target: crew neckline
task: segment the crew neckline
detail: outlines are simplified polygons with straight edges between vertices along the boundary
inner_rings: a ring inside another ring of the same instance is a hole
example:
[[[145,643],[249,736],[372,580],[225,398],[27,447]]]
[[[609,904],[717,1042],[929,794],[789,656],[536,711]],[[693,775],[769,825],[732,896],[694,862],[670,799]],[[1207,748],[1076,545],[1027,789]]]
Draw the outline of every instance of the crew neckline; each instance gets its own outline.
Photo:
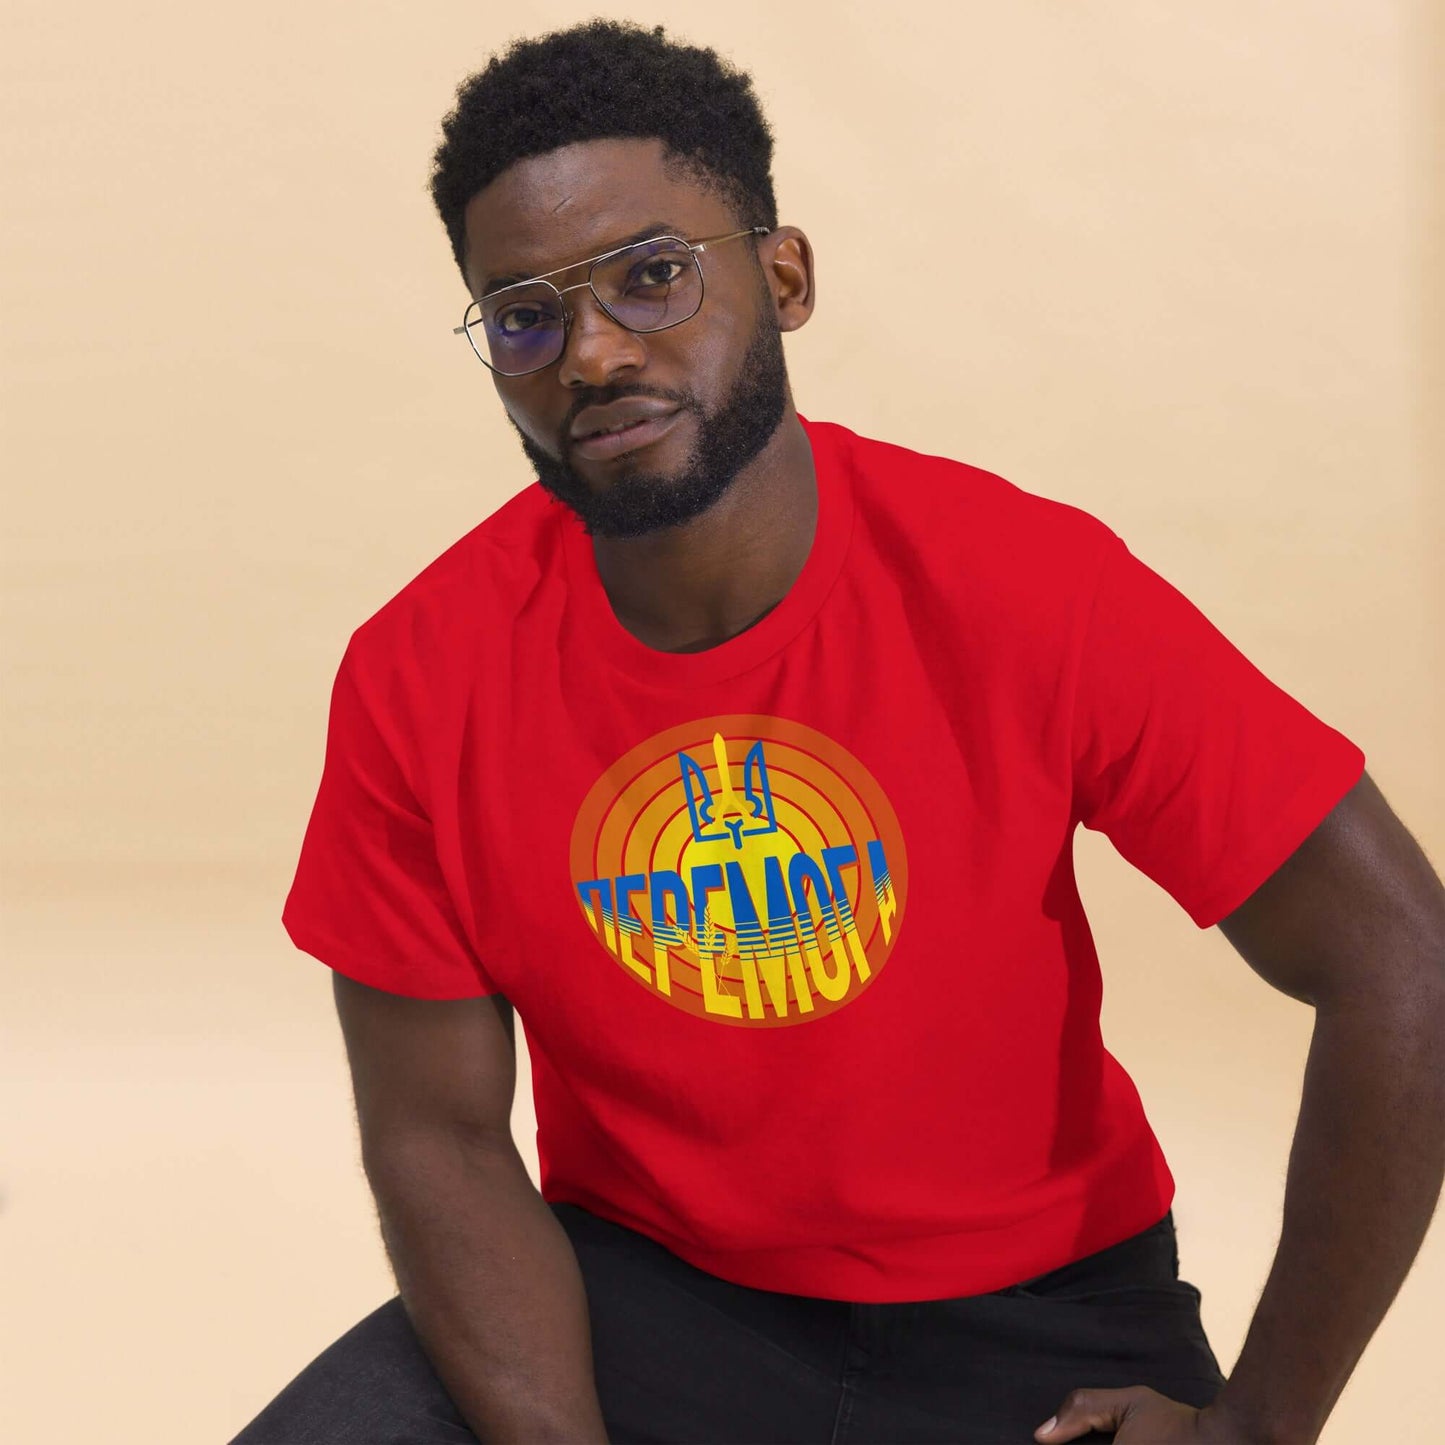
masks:
[[[812,450],[818,503],[814,534],[806,561],[784,597],[760,621],[721,644],[699,652],[675,653],[653,648],[630,633],[616,617],[598,572],[590,537],[570,512],[562,518],[568,589],[568,610],[588,646],[622,671],[654,685],[684,687],[716,682],[754,668],[788,644],[815,616],[840,572],[851,534],[854,507],[850,474],[836,424],[812,422],[797,413]]]

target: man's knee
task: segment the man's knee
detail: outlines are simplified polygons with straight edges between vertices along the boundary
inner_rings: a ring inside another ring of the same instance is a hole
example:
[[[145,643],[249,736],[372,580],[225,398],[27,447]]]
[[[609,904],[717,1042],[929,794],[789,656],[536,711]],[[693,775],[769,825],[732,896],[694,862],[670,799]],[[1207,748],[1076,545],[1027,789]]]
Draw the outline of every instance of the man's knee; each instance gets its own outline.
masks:
[[[457,1445],[476,1439],[456,1410],[417,1337],[398,1295],[371,1312],[315,1358],[231,1441],[230,1445],[406,1445]]]

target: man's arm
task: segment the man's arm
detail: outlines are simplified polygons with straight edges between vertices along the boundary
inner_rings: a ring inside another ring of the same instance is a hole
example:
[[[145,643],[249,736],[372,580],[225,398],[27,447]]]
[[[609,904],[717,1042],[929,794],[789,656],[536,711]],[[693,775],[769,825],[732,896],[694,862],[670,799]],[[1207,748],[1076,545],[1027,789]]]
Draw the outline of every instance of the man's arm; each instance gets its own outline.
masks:
[[[451,1397],[477,1437],[488,1442],[603,1442],[607,1439],[595,1388],[589,1317],[583,1282],[571,1243],[528,1175],[511,1135],[510,1114],[516,1078],[512,1010],[501,995],[445,1002],[407,998],[367,987],[336,972],[333,989],[350,1063],[361,1133],[363,1165],[378,1206],[382,1233],[408,1317]]]
[[[1116,1430],[1119,1443],[1217,1442],[1221,1445],[1312,1445],[1410,1268],[1429,1225],[1445,1174],[1445,886],[1366,773],[1289,859],[1218,927],[1254,970],[1278,990],[1315,1008],[1316,1018],[1287,1175],[1281,1239],[1236,1366],[1212,1404],[1199,1411],[1144,1387],[1095,1389],[1082,1382],[1033,1436],[1041,1442],[1070,1441],[1093,1429]]]
[[[1287,1175],[1281,1239],[1239,1358],[1213,1409],[1239,1422],[1241,1440],[1313,1443],[1410,1268],[1435,1210],[1445,1172],[1445,890],[1420,848],[1366,773],[1293,856],[1218,927],[1250,966],[1276,989],[1315,1008],[1316,1017]]]

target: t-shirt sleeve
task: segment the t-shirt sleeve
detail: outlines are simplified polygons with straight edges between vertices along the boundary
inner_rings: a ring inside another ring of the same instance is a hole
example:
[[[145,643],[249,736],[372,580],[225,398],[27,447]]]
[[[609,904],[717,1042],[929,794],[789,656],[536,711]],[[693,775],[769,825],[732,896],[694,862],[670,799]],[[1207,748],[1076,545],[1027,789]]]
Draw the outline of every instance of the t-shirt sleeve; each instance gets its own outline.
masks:
[[[281,921],[295,945],[344,975],[387,992],[430,1000],[476,997],[497,992],[468,939],[439,862],[433,828],[406,777],[388,733],[395,734],[359,685],[352,641],[338,669],[331,696],[323,771]]]
[[[1364,773],[1363,750],[1264,675],[1181,592],[1132,554],[1120,537],[1110,532],[1080,651],[1073,710],[1073,788],[1075,816],[1087,827],[1104,833],[1123,857],[1167,891],[1200,928],[1211,927],[1239,906],[1288,858]]]

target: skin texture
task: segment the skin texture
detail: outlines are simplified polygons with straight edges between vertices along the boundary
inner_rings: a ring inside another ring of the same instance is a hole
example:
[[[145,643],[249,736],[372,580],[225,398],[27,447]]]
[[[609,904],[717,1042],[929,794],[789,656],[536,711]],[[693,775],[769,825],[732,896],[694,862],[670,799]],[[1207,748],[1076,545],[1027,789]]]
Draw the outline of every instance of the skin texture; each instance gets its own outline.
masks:
[[[589,463],[607,482],[599,487],[579,470],[590,465],[574,452],[574,442],[565,428],[557,441],[562,453],[554,457],[508,417],[542,486],[575,512],[591,534],[625,538],[688,522],[713,506],[745,466],[770,442],[788,406],[788,379],[775,310],[759,267],[753,331],[727,394],[715,409],[707,410],[685,396],[666,397],[695,420],[694,435],[677,449],[682,462],[672,467],[652,460],[665,450],[660,442],[608,461]],[[621,381],[596,393],[596,404],[642,394],[657,396],[661,393]],[[697,258],[709,271],[715,266],[706,247]],[[704,274],[704,306],[711,293]],[[568,268],[585,280],[585,267]]]
[[[1314,1008],[1316,1019],[1289,1168],[1279,1249],[1238,1362],[1216,1404],[1198,1411],[1142,1387],[1099,1391],[1081,1379],[1040,1441],[1072,1440],[1092,1429],[1116,1430],[1119,1444],[1313,1442],[1419,1250],[1445,1171],[1445,888],[1367,773],[1278,872],[1219,927],[1265,982]],[[620,623],[646,644],[667,652],[713,647],[751,626],[787,593],[810,549],[818,508],[811,453],[782,370],[778,336],[805,323],[814,305],[812,249],[802,231],[784,226],[762,238],[732,242],[702,257],[707,295],[699,315],[670,331],[637,336],[611,320],[584,289],[567,293],[576,314],[563,358],[529,377],[491,379],[537,477],[581,516],[616,488],[670,488],[711,502],[686,521],[626,537],[593,531],[598,572]],[[405,1305],[448,1390],[480,1439],[605,1441],[593,1383],[585,1297],[571,1246],[523,1170],[509,1131],[514,1071],[509,1008],[501,997],[440,1004],[381,995],[337,976],[336,992],[355,1084],[366,1165]],[[590,141],[517,163],[468,204],[467,283],[477,297],[488,274],[548,272],[601,254],[643,224],[666,219],[687,239],[727,232],[751,221],[664,166],[660,141]],[[669,398],[688,414],[643,460],[592,462],[570,455],[568,427],[582,408],[636,395]]]
[[[418,1000],[373,989],[336,972],[332,984],[351,1070],[366,1174],[378,1208],[382,1235],[410,1321],[454,1403],[480,1441],[605,1443],[607,1437],[595,1387],[588,1309],[582,1277],[570,1241],[527,1173],[509,1128],[516,1072],[512,1010],[500,995],[451,1001]]]

